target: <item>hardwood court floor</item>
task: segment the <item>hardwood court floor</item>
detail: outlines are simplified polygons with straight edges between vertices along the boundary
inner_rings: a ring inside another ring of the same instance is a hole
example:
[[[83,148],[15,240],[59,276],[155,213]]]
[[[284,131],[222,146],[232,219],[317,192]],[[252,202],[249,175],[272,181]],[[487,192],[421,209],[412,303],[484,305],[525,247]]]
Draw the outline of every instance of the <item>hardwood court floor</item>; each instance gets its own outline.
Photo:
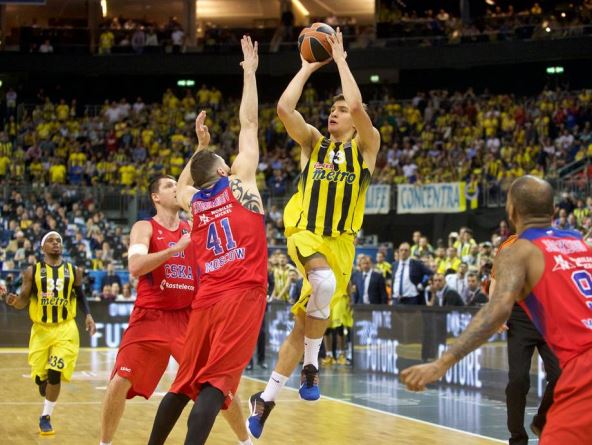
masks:
[[[62,391],[52,417],[56,435],[52,437],[40,437],[37,432],[37,424],[43,402],[29,376],[26,349],[0,349],[0,443],[14,445],[42,444],[47,445],[97,445],[99,441],[100,410],[105,387],[115,355],[113,351],[81,350],[76,372],[71,382],[62,385]],[[334,445],[368,443],[373,445],[396,444],[489,445],[503,442],[474,435],[332,399],[323,399],[315,404],[307,404],[299,400],[294,390],[284,390],[268,422],[264,435],[256,444],[305,445]],[[151,400],[136,398],[127,402],[125,413],[114,441],[114,445],[139,445],[146,444],[158,404],[174,377],[174,365],[168,370]],[[224,420],[219,416],[207,444],[219,445],[238,443]],[[264,383],[244,376],[239,390],[244,414],[249,414],[246,402],[249,395],[263,388]],[[185,435],[187,408],[166,443],[183,444]]]

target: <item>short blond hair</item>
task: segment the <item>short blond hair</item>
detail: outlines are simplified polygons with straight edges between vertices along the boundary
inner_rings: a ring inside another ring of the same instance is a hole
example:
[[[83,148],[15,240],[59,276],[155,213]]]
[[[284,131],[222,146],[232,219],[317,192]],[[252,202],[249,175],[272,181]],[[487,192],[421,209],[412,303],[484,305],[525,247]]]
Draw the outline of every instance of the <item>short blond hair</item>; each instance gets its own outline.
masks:
[[[343,94],[339,94],[335,96],[334,96],[332,100],[332,102],[333,104],[338,101],[346,101],[344,96]],[[367,112],[368,110],[368,106],[366,103],[362,103],[362,105],[365,111]]]

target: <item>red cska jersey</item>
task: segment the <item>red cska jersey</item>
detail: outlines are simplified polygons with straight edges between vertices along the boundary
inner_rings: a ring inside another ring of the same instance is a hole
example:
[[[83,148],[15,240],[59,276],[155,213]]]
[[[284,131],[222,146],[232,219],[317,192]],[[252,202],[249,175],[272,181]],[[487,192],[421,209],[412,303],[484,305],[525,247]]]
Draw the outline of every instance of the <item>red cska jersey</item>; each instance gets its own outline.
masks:
[[[210,306],[238,290],[258,287],[266,289],[268,277],[267,272],[267,248],[264,215],[248,210],[234,197],[227,177],[222,177],[211,189],[202,189],[194,195],[191,205],[193,217],[192,242],[197,268],[199,287],[196,297],[192,305],[193,308],[202,308]]]
[[[193,251],[189,246],[185,251],[176,254],[151,272],[140,277],[138,282],[136,306],[149,309],[174,310],[189,307],[195,294],[196,286]],[[168,248],[173,245],[186,233],[190,233],[191,229],[189,224],[185,221],[181,221],[176,231],[170,231],[151,218],[152,232],[149,248],[149,253],[159,252]]]
[[[541,278],[527,297],[519,303],[527,313],[541,334],[557,355],[563,369],[572,358],[592,349],[592,249],[584,241],[580,233],[552,228],[532,228],[523,232],[518,238],[531,241],[543,252],[545,260],[545,269]]]

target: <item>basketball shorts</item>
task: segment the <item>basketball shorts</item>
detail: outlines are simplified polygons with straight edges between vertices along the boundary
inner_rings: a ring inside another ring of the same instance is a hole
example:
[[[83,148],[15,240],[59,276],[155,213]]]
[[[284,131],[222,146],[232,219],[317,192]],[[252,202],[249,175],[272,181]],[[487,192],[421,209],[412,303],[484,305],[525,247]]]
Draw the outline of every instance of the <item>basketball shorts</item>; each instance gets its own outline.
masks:
[[[306,277],[305,268],[299,257],[308,257],[316,253],[322,254],[326,259],[336,278],[336,289],[331,302],[331,326],[336,327],[341,325],[348,326],[353,326],[353,319],[349,302],[348,285],[352,274],[355,252],[354,239],[353,235],[343,234],[338,237],[330,237],[318,235],[309,231],[303,230],[291,233],[287,238],[288,254],[304,277],[302,290],[299,300],[292,306],[292,312],[296,315],[306,313],[306,306],[312,292],[311,286]]]
[[[50,369],[60,372],[63,380],[70,381],[73,374],[79,351],[79,333],[75,320],[74,319],[55,324],[33,323],[31,333],[29,345],[28,363],[31,367],[31,376],[34,380],[37,375],[42,380],[47,380],[47,371]]]
[[[220,390],[225,396],[223,409],[227,409],[236,393],[242,373],[250,361],[256,345],[266,306],[266,291],[263,287],[241,290],[235,290],[225,298],[208,307],[193,309],[188,326],[183,358],[176,378],[170,391],[176,393],[182,393],[195,400],[204,384],[208,384]]]
[[[127,394],[128,400],[138,395],[148,399],[152,395],[167,367],[171,355],[180,364],[191,307],[177,310],[163,310],[135,307],[131,315],[128,327],[125,332],[117,354],[115,365],[112,371],[111,378],[116,374],[129,380],[132,384]]]
[[[563,369],[554,391],[554,401],[547,415],[547,420],[539,445],[554,445],[559,444],[568,445],[589,445],[592,441],[592,381],[592,348],[585,353],[570,360]]]

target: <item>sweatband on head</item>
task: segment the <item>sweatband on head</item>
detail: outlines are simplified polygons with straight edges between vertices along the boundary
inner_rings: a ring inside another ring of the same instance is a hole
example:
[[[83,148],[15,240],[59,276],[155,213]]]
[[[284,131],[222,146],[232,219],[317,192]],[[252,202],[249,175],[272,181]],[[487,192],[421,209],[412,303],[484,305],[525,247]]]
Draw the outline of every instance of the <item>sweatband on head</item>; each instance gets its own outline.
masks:
[[[51,231],[44,235],[44,236],[41,241],[41,242],[40,246],[43,247],[48,237],[52,235],[56,235],[60,240],[60,242],[63,242],[63,240],[61,236],[58,232],[54,231]]]

